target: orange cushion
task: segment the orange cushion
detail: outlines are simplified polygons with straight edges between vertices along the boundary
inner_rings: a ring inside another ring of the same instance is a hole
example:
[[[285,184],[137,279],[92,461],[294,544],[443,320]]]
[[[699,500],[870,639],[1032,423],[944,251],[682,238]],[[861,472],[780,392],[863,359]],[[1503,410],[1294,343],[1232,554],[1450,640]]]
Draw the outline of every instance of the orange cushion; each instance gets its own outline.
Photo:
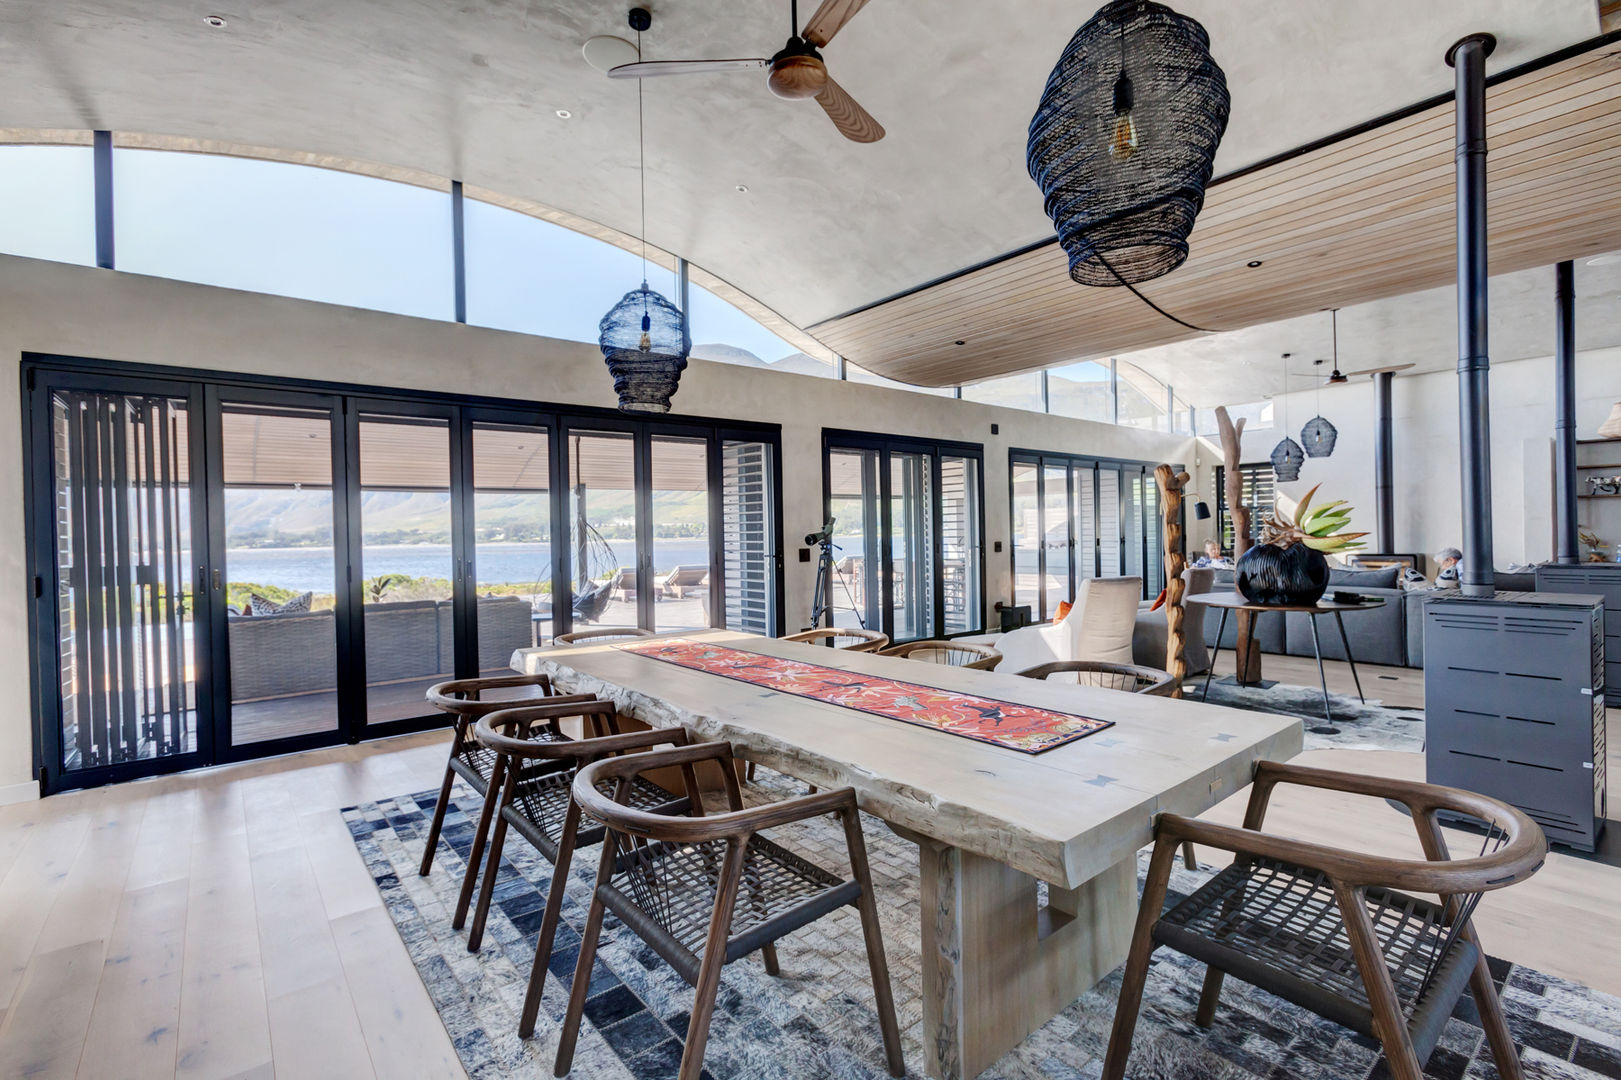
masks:
[[[1072,604],[1069,602],[1059,602],[1055,617],[1053,621],[1055,625],[1063,622],[1072,609]]]
[[[1159,610],[1165,603],[1167,599],[1167,590],[1163,588],[1154,601],[1150,609],[1151,612]]]

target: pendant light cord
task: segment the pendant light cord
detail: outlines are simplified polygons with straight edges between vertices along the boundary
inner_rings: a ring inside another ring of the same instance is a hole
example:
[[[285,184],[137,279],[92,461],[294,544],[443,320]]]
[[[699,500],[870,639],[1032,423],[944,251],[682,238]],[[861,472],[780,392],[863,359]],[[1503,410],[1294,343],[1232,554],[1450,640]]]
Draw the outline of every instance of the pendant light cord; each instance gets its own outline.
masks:
[[[640,226],[642,254],[643,282],[645,287],[647,276],[647,256],[645,178],[645,141],[643,91],[644,79],[637,78],[638,98],[638,127]],[[637,30],[638,63],[642,61],[641,31]]]
[[[1145,305],[1166,319],[1200,333],[1221,333],[1221,331],[1195,325],[1167,311],[1154,302],[1123,277],[1101,252],[1094,252],[1094,257],[1124,286]]]

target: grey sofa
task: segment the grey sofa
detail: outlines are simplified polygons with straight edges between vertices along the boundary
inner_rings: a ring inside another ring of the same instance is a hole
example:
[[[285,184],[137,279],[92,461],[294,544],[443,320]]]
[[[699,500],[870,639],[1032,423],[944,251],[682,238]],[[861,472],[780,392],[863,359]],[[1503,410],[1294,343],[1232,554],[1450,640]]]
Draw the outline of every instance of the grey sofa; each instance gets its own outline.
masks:
[[[1382,570],[1362,571],[1331,569],[1330,590],[1345,590],[1385,600],[1384,607],[1344,615],[1344,628],[1356,661],[1391,666],[1410,666],[1408,608],[1421,593],[1405,593],[1397,584],[1398,567]],[[1256,626],[1256,641],[1264,653],[1313,657],[1311,615],[1282,612],[1261,614]],[[1338,628],[1326,620],[1316,628],[1321,636],[1322,656],[1326,659],[1346,659]],[[1228,649],[1235,648],[1237,618],[1230,615],[1219,646]],[[1221,611],[1206,610],[1206,638],[1214,641]],[[1217,570],[1214,590],[1232,590],[1233,570]]]
[[[336,633],[333,610],[297,614],[228,617],[228,639],[232,700],[243,701],[335,689]],[[451,675],[456,667],[452,607],[448,601],[426,600],[370,604],[364,606],[366,677],[371,684]],[[477,599],[478,666],[481,673],[505,669],[514,650],[532,645],[531,605],[524,597],[498,596]]]

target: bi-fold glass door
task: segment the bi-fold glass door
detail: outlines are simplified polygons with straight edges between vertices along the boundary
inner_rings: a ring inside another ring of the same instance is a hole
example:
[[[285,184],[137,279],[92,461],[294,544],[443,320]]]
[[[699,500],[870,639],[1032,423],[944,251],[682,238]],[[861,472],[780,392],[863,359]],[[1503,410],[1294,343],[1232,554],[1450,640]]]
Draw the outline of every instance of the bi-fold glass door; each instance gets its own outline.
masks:
[[[1145,597],[1154,597],[1163,586],[1162,533],[1157,486],[1149,463],[1112,461],[1033,451],[1013,451],[1010,456],[1010,496],[1014,604],[1029,604],[1037,621],[1055,619],[1060,602],[1072,601],[1084,580],[1096,577],[1143,577]]]
[[[513,653],[584,626],[629,625],[670,632],[722,626],[770,635],[781,631],[776,440],[750,428],[386,397],[209,379],[130,375],[29,361],[28,378],[30,560],[37,748],[47,790],[82,786],[441,724],[424,699],[437,680],[506,671]]]
[[[983,625],[982,498],[981,450],[977,447],[882,438],[861,433],[824,432],[824,484],[826,515],[834,521],[834,557],[825,624],[879,629],[898,642],[979,631]]]

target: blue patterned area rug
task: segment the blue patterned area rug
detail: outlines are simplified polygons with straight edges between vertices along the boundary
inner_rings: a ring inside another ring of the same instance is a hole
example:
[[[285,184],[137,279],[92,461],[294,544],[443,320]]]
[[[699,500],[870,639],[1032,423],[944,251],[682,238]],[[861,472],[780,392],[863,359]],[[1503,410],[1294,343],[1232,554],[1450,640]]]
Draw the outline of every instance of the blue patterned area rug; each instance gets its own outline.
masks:
[[[417,867],[437,792],[424,792],[345,809],[344,818],[471,1078],[549,1078],[599,850],[588,849],[576,858],[535,1038],[520,1040],[516,1029],[551,866],[516,835],[509,838],[483,948],[471,955],[450,922],[480,800],[458,785],[431,876],[419,877]],[[858,917],[847,908],[779,942],[781,977],[768,977],[755,956],[726,967],[706,1058],[709,1080],[878,1080],[886,1075]],[[1374,1043],[1236,980],[1227,980],[1215,1026],[1206,1032],[1193,1023],[1204,967],[1162,948],[1151,971],[1128,1074],[1136,1080],[1380,1080],[1388,1075]],[[571,1076],[597,1080],[666,1080],[676,1073],[693,992],[661,959],[609,915]],[[1531,1080],[1614,1080],[1621,1077],[1621,1000],[1568,981],[1493,960],[1512,1028]],[[923,1077],[916,849],[869,816],[864,824],[910,1077]],[[998,1080],[1096,1080],[1121,980],[1118,970],[1002,1059],[986,1076]],[[1430,1080],[1497,1080],[1472,1004],[1464,997],[1425,1073]],[[773,831],[772,837],[831,870],[845,865],[842,829],[829,819]],[[1178,868],[1172,903],[1206,876]]]

